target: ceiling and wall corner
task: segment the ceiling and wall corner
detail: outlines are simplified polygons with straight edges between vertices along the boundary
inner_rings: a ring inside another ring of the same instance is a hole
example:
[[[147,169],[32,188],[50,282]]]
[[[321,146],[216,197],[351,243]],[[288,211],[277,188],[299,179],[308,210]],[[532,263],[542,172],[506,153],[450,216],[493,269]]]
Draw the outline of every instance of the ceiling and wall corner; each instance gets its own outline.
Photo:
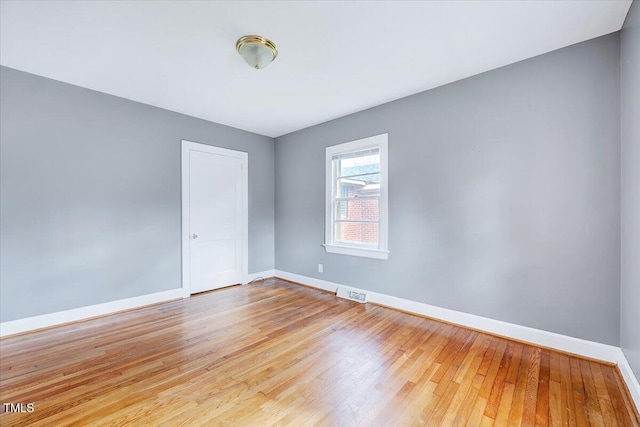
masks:
[[[503,1],[369,2],[225,2],[161,1],[84,2],[82,1],[1,1],[0,6],[0,64],[13,68],[271,137],[275,137],[557,49],[620,30],[631,1],[551,1],[507,2]],[[281,54],[266,70],[249,69],[234,49],[237,38],[246,34],[259,34],[274,40]]]

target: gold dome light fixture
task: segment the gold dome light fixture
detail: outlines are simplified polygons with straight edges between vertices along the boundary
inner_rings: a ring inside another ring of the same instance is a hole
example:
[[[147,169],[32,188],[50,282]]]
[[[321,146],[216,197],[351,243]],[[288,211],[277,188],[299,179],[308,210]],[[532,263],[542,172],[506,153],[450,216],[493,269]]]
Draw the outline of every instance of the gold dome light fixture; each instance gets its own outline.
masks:
[[[247,35],[238,39],[236,43],[236,49],[242,57],[252,68],[259,69],[265,68],[267,66],[276,58],[278,53],[276,45],[271,41],[263,37],[255,35]]]

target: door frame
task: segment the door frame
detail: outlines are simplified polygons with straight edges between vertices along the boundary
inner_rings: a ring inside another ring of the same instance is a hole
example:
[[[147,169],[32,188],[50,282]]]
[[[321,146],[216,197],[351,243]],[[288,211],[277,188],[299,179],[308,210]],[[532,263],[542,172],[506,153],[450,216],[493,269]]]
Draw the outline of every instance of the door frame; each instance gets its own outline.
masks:
[[[248,153],[185,140],[181,140],[181,181],[182,189],[181,198],[182,208],[181,212],[182,268],[182,283],[183,297],[187,298],[191,296],[190,269],[190,247],[189,232],[190,208],[189,204],[190,198],[190,188],[189,184],[190,168],[189,155],[190,151],[197,151],[241,159],[242,187],[242,250],[243,254],[242,265],[242,284],[246,284],[248,276]]]

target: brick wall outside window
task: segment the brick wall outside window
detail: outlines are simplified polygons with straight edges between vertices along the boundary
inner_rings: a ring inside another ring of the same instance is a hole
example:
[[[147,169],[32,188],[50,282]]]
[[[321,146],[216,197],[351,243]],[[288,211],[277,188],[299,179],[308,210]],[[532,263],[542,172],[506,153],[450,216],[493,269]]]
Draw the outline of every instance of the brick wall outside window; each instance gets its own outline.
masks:
[[[340,223],[337,241],[365,243],[377,245],[379,236],[379,227],[378,223],[347,223]],[[359,200],[350,200],[347,204],[345,220],[378,220],[379,216],[378,199],[365,199]],[[361,196],[365,196],[368,192],[356,186],[350,186],[346,197]],[[368,193],[377,194],[379,190],[372,190]]]

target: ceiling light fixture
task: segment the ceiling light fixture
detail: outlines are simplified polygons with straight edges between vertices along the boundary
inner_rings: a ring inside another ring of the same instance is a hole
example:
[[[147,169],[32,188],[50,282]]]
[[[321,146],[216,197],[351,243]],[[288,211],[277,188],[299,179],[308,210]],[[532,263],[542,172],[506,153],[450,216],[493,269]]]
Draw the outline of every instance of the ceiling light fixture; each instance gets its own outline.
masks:
[[[265,68],[267,66],[276,58],[278,53],[276,45],[271,41],[263,37],[255,35],[247,35],[240,38],[236,43],[236,49],[243,58],[252,68],[259,69]]]

